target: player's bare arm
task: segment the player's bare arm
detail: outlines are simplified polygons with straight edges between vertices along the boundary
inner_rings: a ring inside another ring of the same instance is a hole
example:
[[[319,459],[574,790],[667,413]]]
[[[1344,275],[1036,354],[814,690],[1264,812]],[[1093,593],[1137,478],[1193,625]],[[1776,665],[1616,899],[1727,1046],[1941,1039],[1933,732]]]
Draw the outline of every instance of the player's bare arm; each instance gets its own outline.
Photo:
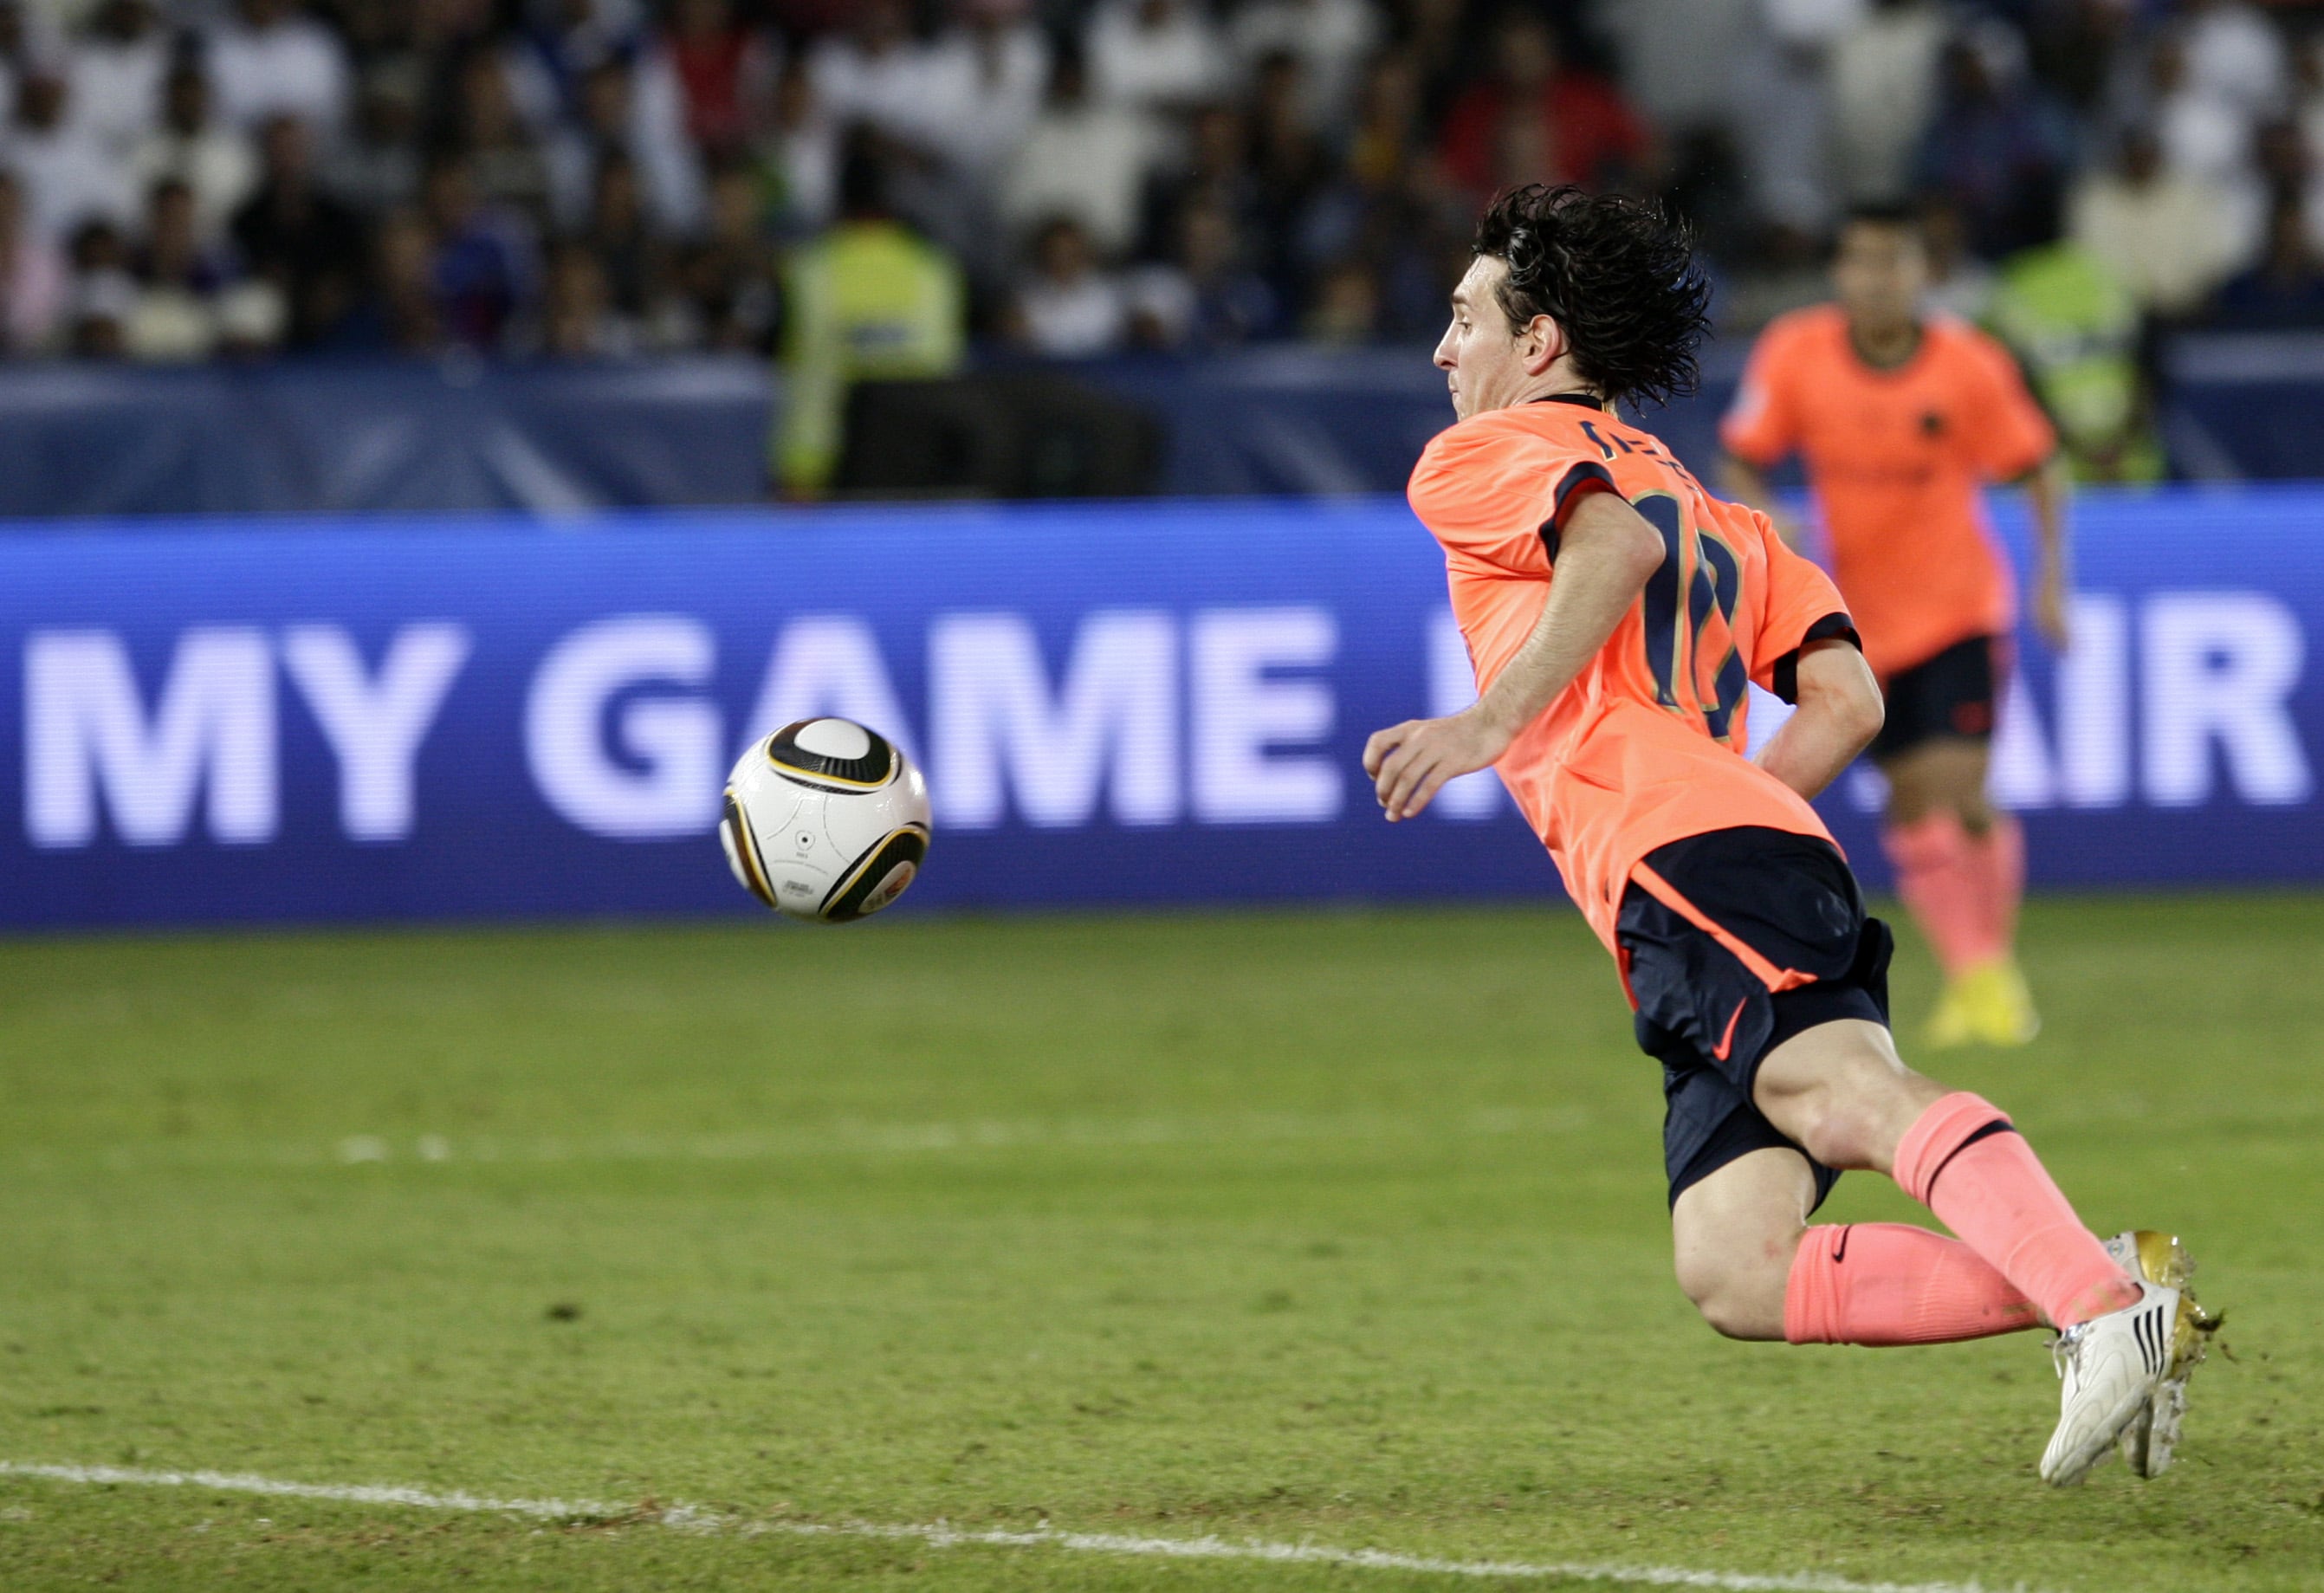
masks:
[[[1374,733],[1366,745],[1363,767],[1375,779],[1378,798],[1389,822],[1417,815],[1448,779],[1489,767],[1600,649],[1665,556],[1661,538],[1628,503],[1609,492],[1589,495],[1575,508],[1561,535],[1556,571],[1539,620],[1522,648],[1475,704],[1450,717],[1408,721]]]
[[[1810,642],[1802,650],[1798,666],[1796,710],[1769,740],[1756,760],[1762,768],[1802,796],[1812,799],[1821,793],[1877,735],[1884,720],[1884,704],[1876,679],[1858,647],[1849,641],[1833,639]]]
[[[2055,452],[2026,479],[2025,486],[2035,528],[2038,564],[2032,614],[2042,635],[2052,649],[2062,653],[2070,648],[2071,640],[2069,596],[2071,587],[2071,553],[2066,511],[2070,489],[2069,474],[2062,455]]]

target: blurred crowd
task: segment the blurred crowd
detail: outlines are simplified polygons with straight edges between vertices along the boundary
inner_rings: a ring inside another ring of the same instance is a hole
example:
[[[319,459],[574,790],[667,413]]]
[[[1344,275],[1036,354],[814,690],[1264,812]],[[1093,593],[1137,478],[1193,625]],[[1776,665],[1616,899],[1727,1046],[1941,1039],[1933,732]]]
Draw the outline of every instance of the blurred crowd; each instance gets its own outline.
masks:
[[[1662,194],[1693,220],[1720,273],[1721,321],[1744,327],[1821,292],[1822,246],[1850,204],[1910,202],[1928,221],[1945,303],[2034,337],[2196,320],[2271,327],[2324,323],[2324,37],[2311,8],[2224,0],[0,0],[0,342],[8,353],[175,361],[277,351],[441,351],[578,358],[676,349],[775,349],[852,294],[908,293],[945,331],[1058,357],[1293,339],[1339,345],[1433,337],[1477,207],[1497,187],[1537,179]],[[830,253],[863,227],[888,228],[889,252]]]

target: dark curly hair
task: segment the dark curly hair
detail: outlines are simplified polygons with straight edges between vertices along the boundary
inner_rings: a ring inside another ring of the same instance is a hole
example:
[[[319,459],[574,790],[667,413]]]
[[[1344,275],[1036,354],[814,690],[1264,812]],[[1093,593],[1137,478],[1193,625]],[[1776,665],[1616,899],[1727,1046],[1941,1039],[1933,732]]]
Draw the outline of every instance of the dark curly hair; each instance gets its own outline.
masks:
[[[1526,327],[1536,315],[1548,315],[1564,329],[1579,374],[1609,399],[1658,404],[1695,391],[1699,375],[1696,348],[1707,330],[1711,282],[1694,257],[1691,231],[1651,202],[1624,196],[1591,194],[1573,187],[1533,184],[1506,191],[1497,197],[1477,225],[1471,255],[1501,259],[1509,269],[1496,295],[1513,329]]]

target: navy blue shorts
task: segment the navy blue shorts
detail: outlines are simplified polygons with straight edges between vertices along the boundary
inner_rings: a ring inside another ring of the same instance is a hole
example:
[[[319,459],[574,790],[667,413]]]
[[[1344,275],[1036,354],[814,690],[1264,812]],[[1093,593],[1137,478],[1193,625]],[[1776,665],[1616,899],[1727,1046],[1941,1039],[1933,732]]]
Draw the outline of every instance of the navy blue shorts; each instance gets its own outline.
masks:
[[[1640,1048],[1663,1064],[1666,1108],[1665,1146],[1671,1198],[1743,1155],[1763,1148],[1800,1148],[1761,1114],[1751,1098],[1758,1065],[1774,1048],[1807,1029],[1843,1018],[1888,1022],[1887,971],[1894,941],[1884,922],[1868,915],[1854,876],[1836,847],[1821,838],[1751,825],[1711,832],[1668,844],[1646,855],[1618,906],[1617,942]],[[1820,1206],[1839,1174],[1810,1159]]]
[[[1886,718],[1868,750],[1877,762],[1886,762],[1932,740],[1947,738],[1983,741],[1990,739],[1995,725],[1997,689],[2007,670],[2006,642],[2000,636],[1978,635],[1950,646],[1920,664],[1897,672],[1883,686]]]

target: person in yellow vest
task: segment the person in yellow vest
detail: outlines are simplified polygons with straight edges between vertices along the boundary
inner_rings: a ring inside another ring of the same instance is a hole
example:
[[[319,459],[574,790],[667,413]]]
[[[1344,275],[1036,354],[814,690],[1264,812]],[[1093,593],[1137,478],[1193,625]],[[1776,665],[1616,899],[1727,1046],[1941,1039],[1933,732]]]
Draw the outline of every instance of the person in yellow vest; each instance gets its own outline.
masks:
[[[851,138],[841,172],[838,218],[819,237],[796,253],[785,270],[787,323],[780,360],[785,392],[770,440],[771,465],[778,486],[786,496],[814,499],[825,493],[842,456],[847,391],[859,380],[934,380],[955,374],[964,358],[965,293],[960,271],[947,254],[899,221],[886,201],[884,164],[868,138]]]

